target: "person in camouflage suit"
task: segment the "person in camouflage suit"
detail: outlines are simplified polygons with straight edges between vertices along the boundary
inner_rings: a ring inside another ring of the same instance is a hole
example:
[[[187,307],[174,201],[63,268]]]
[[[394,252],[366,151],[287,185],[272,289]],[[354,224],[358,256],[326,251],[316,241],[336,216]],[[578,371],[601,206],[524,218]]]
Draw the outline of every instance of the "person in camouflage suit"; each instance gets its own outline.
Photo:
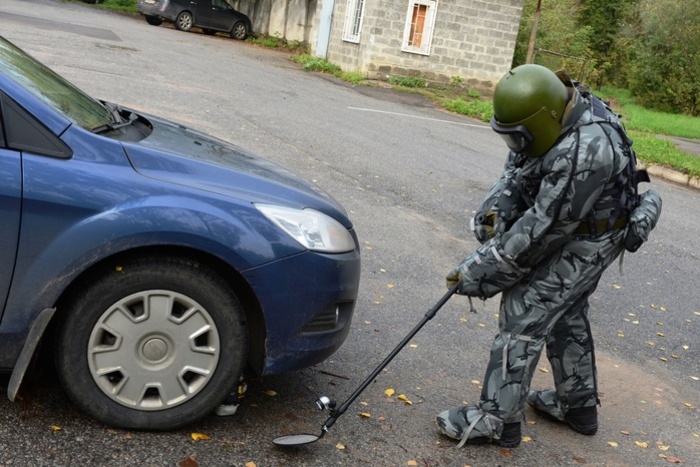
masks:
[[[593,342],[588,321],[589,300],[606,268],[623,252],[626,226],[630,212],[620,201],[637,194],[628,192],[632,152],[624,134],[615,123],[593,114],[592,97],[579,91],[566,75],[558,75],[539,65],[523,65],[512,70],[499,82],[494,92],[492,128],[503,137],[510,149],[503,173],[477,211],[471,227],[482,245],[447,276],[448,287],[460,282],[457,293],[486,299],[502,292],[499,320],[499,333],[493,341],[480,399],[477,403],[444,411],[436,417],[441,433],[465,443],[493,442],[503,447],[515,447],[521,442],[521,427],[526,401],[535,409],[567,424],[576,431],[588,435],[596,434],[598,400]],[[528,391],[543,346],[552,366],[555,388],[542,391]]]

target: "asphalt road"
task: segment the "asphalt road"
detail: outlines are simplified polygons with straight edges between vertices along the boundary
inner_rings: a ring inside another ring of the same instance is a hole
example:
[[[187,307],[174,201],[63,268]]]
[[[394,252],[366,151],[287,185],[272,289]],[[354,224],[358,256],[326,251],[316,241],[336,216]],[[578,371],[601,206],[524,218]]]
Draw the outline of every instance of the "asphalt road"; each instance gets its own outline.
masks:
[[[92,95],[174,120],[239,144],[312,180],[344,204],[355,224],[363,249],[363,276],[353,327],[346,343],[329,361],[301,372],[251,381],[247,398],[237,414],[229,418],[209,417],[189,428],[167,433],[130,432],[101,425],[85,417],[70,402],[48,373],[35,399],[24,406],[0,399],[0,466],[17,465],[257,465],[491,466],[496,465],[665,465],[676,459],[688,465],[700,464],[700,296],[698,278],[697,234],[700,230],[700,194],[657,179],[651,184],[665,202],[661,222],[641,252],[625,255],[622,276],[615,265],[605,274],[592,301],[592,327],[596,338],[601,396],[600,431],[596,437],[583,437],[527,411],[526,441],[511,451],[489,446],[455,448],[455,443],[438,435],[433,416],[444,409],[477,398],[491,340],[497,331],[497,300],[476,303],[479,313],[471,315],[466,298],[454,297],[410,343],[320,441],[300,449],[282,450],[270,442],[277,435],[302,432],[317,434],[328,415],[315,410],[314,399],[323,394],[342,402],[444,294],[444,275],[477,245],[467,230],[467,219],[501,169],[506,148],[483,123],[441,111],[421,98],[384,90],[349,86],[322,75],[302,71],[282,53],[223,38],[150,26],[141,19],[102,11],[82,5],[42,0],[0,0],[0,33]],[[541,389],[549,384],[548,365],[543,357],[532,387]],[[390,388],[408,397],[411,405],[383,393]],[[204,433],[211,439],[194,441],[191,433]]]

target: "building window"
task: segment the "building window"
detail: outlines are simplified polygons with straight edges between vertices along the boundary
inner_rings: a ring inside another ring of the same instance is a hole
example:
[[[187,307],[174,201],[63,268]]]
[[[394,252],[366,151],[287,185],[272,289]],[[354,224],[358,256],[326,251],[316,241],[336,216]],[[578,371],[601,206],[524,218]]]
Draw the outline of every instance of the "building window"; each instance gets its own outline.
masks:
[[[402,51],[426,55],[430,55],[430,48],[437,7],[437,2],[428,0],[411,0],[408,7],[402,47]]]
[[[365,0],[347,0],[347,5],[342,40],[350,42],[359,43],[362,25]]]

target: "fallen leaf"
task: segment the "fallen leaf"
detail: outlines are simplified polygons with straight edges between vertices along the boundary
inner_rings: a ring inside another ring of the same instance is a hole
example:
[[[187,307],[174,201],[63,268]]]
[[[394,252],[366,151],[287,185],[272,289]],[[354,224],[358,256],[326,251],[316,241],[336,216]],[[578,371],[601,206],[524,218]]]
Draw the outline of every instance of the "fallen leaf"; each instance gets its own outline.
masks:
[[[419,346],[416,344],[410,344],[409,347],[412,348],[416,348]]]
[[[61,427],[56,425],[52,425],[51,428],[54,432],[59,431],[62,429]]]
[[[387,288],[393,288],[394,286],[394,284],[387,284]]]
[[[540,372],[545,373],[549,373],[549,370],[547,368],[541,367],[539,369]]]
[[[665,460],[671,463],[679,464],[682,463],[682,460],[676,457],[668,456],[670,457],[666,457]]]
[[[522,442],[531,442],[532,440],[533,439],[529,436],[523,436],[522,438]]]
[[[367,412],[363,412],[359,414],[361,416],[359,417],[366,418],[371,418],[371,414]]]
[[[673,354],[671,354],[671,357],[674,359],[679,359],[681,358],[677,355]]]
[[[471,380],[471,383],[477,385],[481,384],[482,383],[478,380]]]
[[[278,393],[276,391],[272,390],[268,390],[264,393],[268,396],[273,397],[277,395]]]
[[[416,466],[418,465],[416,461],[414,460],[411,460],[407,461],[406,465],[411,466]]]
[[[658,331],[657,336],[661,337],[665,337],[665,334],[660,332],[659,333]]]
[[[693,404],[686,402],[685,401],[684,406],[685,406],[689,408],[694,408]]]
[[[401,394],[398,396],[397,396],[399,400],[403,401],[404,402],[408,405],[412,405],[412,403],[405,395]]]
[[[617,289],[621,289],[623,287],[619,286],[621,285],[613,284],[613,288]]]
[[[189,457],[178,462],[178,467],[198,467],[199,465],[197,461],[196,460],[194,455],[189,456]]]
[[[668,361],[667,358],[663,357],[660,357],[660,360],[664,362],[667,362]]]
[[[635,443],[638,447],[643,448],[647,448],[648,446],[648,442],[644,441],[635,441]]]
[[[257,467],[256,463],[252,461],[250,461],[245,464],[245,467]]]
[[[191,437],[194,441],[209,440],[211,439],[211,437],[205,434],[194,432],[192,434],[191,432]]]
[[[688,345],[684,345],[681,347],[685,350],[689,350],[689,346]]]
[[[345,448],[345,446],[343,444],[339,443],[337,443],[335,447],[337,448],[335,449],[344,450]]]
[[[618,443],[613,441],[609,441],[607,444],[612,447],[618,447]]]
[[[394,395],[395,394],[395,390],[390,388],[384,391],[384,394],[388,397],[390,397]]]
[[[671,446],[665,445],[659,445],[658,448],[663,451],[667,451],[670,447]]]
[[[692,376],[690,378],[695,381],[700,381],[700,377]]]
[[[629,435],[630,433],[629,431],[625,430],[621,430],[620,433],[624,435]]]

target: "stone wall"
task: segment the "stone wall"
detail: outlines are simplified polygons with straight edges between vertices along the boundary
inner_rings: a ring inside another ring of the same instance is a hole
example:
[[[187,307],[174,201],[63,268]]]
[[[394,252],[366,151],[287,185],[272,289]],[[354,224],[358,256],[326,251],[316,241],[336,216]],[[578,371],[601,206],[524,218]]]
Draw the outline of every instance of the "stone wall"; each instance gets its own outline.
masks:
[[[328,49],[328,60],[339,65],[346,71],[358,71],[373,79],[385,79],[388,75],[397,76],[420,77],[431,82],[441,83],[460,82],[472,88],[492,89],[496,83],[510,68],[522,11],[523,0],[438,0],[431,47],[429,55],[423,55],[401,51],[409,0],[366,0],[360,43],[343,42],[342,37],[347,0],[336,0],[331,37]]]

